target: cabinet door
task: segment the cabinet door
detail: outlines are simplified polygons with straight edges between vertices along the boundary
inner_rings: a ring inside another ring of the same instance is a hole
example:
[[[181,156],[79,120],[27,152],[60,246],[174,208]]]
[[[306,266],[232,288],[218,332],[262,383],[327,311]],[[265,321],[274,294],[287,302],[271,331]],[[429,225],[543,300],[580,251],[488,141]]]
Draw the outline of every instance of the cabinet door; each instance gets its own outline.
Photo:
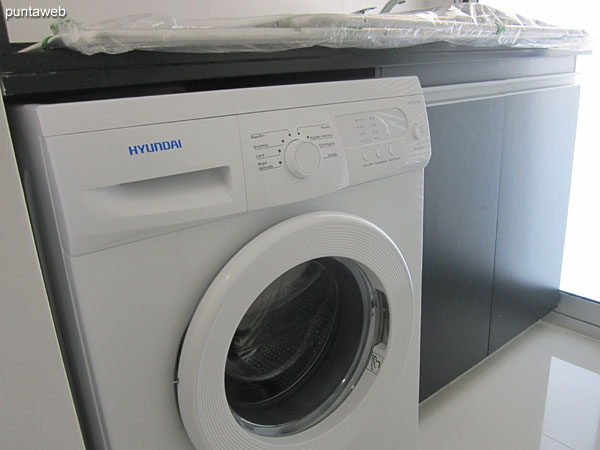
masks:
[[[432,147],[432,157],[425,173],[422,315],[421,364],[420,398],[424,399],[484,358],[488,351],[489,324],[492,292],[498,199],[504,98],[496,98],[428,107]]]
[[[557,306],[568,205],[579,96],[578,85],[509,96],[505,98],[502,159],[493,297],[490,333],[490,353],[501,346]]]

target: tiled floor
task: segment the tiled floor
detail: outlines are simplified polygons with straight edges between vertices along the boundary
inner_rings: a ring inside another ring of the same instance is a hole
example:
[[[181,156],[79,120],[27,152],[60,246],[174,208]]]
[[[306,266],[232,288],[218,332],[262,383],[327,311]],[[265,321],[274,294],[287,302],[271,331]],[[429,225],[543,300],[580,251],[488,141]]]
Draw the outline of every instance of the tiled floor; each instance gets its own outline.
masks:
[[[420,450],[600,450],[600,341],[548,323],[540,322],[452,384],[420,405]]]

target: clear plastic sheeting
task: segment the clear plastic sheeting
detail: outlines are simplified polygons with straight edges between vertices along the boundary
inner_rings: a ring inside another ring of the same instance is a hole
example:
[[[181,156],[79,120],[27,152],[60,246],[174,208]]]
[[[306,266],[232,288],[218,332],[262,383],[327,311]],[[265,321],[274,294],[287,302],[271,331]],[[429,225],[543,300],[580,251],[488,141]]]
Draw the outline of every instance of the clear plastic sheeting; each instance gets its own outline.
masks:
[[[319,14],[268,16],[244,19],[204,20],[177,20],[171,17],[154,14],[134,15],[86,26],[65,18],[51,26],[55,34],[25,51],[44,48],[68,48],[86,54],[104,53],[113,54],[137,50],[204,53],[247,52],[269,52],[314,46],[373,49],[396,48],[441,41],[462,45],[484,47],[549,48],[576,51],[591,51],[591,37],[583,30],[561,28],[522,16],[503,12],[483,4],[473,3],[462,3],[434,9],[392,14]]]

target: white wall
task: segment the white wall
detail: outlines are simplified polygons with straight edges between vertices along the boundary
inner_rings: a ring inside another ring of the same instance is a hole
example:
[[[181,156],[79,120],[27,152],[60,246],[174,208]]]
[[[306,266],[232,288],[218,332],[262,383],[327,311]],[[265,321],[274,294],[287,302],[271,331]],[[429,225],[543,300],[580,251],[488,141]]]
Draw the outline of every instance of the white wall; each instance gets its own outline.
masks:
[[[31,6],[43,8],[63,7],[69,16],[83,23],[90,23],[131,14],[146,12],[156,12],[179,18],[233,18],[292,13],[322,13],[326,12],[347,13],[370,6],[383,7],[387,0],[224,0],[87,0],[3,0],[4,8],[22,8]],[[53,19],[18,19],[8,20],[8,29],[11,42],[36,42],[51,34],[49,27]],[[408,0],[406,4],[399,7],[395,11],[425,8],[442,4],[452,3],[452,0]]]

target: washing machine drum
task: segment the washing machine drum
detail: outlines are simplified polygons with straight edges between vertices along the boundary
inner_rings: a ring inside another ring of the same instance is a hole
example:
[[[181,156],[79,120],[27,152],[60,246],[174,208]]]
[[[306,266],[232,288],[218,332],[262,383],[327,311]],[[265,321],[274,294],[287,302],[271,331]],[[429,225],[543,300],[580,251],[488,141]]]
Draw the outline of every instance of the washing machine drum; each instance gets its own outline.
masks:
[[[325,417],[330,409],[342,401],[366,366],[374,341],[386,344],[387,310],[383,296],[378,296],[359,266],[351,260],[330,257],[312,260],[294,267],[273,281],[253,303],[239,324],[229,348],[225,372],[225,388],[229,405],[239,423],[256,433],[279,436],[302,431]]]
[[[360,421],[368,420],[396,380],[405,356],[411,329],[412,289],[407,269],[401,254],[391,240],[380,230],[364,220],[346,214],[321,213],[301,216],[279,224],[253,240],[232,259],[213,282],[198,306],[184,340],[180,357],[178,395],[181,415],[188,434],[198,449],[343,449],[360,430]],[[399,323],[398,327],[391,328],[389,323]]]

